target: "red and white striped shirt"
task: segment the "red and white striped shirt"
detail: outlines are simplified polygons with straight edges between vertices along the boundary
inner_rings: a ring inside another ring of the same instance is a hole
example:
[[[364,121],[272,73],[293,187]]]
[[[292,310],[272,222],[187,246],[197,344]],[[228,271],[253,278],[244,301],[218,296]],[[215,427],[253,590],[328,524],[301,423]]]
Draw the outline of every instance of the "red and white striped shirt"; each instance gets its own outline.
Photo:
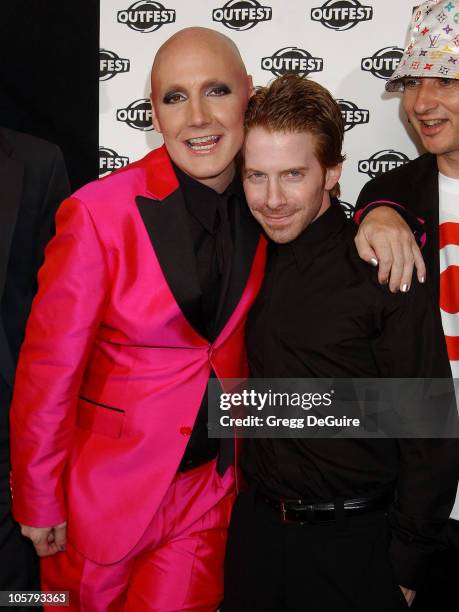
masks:
[[[440,306],[443,329],[447,346],[453,377],[459,379],[459,180],[450,178],[439,173],[439,237],[440,259]],[[456,502],[452,512],[451,517],[459,520],[459,493],[456,498]]]

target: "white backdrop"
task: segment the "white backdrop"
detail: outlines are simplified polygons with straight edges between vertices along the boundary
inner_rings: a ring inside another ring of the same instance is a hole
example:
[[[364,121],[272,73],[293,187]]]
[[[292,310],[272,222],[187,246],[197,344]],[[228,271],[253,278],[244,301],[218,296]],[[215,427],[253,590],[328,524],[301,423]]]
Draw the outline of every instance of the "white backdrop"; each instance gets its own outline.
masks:
[[[353,204],[362,186],[371,176],[414,158],[418,153],[400,107],[400,95],[384,93],[385,80],[394,69],[404,47],[413,6],[420,3],[412,0],[279,0],[262,1],[252,0],[162,0],[165,4],[150,0],[101,0],[100,165],[100,176],[142,156],[162,142],[161,136],[151,129],[149,103],[149,71],[156,49],[176,31],[185,27],[198,25],[212,28],[232,38],[238,46],[256,85],[264,85],[280,71],[296,72],[314,79],[326,86],[341,103],[347,125],[344,149],[347,159],[341,184],[343,202]]]

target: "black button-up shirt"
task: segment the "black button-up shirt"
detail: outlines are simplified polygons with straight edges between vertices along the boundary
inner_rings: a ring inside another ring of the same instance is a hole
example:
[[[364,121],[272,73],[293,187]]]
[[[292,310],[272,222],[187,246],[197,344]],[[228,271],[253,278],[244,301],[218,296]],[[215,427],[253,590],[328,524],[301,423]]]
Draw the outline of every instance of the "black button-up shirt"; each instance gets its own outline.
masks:
[[[232,182],[222,194],[217,192],[187,175],[174,165],[174,169],[183,195],[187,214],[187,218],[196,259],[197,271],[202,294],[201,303],[196,319],[190,321],[197,331],[210,341],[215,339],[219,301],[224,300],[225,280],[231,274],[231,239],[222,234],[222,224],[221,215],[226,213],[230,225],[233,217],[230,209],[233,204],[232,198],[241,198],[243,193],[240,178],[237,174]],[[219,445],[218,439],[208,439],[207,418],[207,393],[205,393],[188,444],[181,462],[182,469],[203,457],[216,456]],[[211,376],[216,376],[212,371]]]
[[[415,283],[408,293],[391,294],[387,287],[378,284],[376,271],[358,257],[353,241],[355,230],[336,200],[333,205],[290,244],[269,244],[267,269],[263,286],[247,322],[247,347],[251,375],[256,378],[435,377],[451,377],[438,310],[430,296],[428,287]],[[429,540],[436,531],[435,521],[447,518],[454,499],[457,474],[457,455],[451,453],[452,442],[447,440],[317,439],[261,439],[245,440],[242,467],[249,481],[256,482],[265,494],[275,497],[300,498],[313,502],[352,498],[378,492],[387,487],[397,487],[398,502],[391,516],[394,529],[395,564],[402,584],[410,585],[420,562],[417,548],[429,549]],[[405,545],[413,537],[417,543]]]

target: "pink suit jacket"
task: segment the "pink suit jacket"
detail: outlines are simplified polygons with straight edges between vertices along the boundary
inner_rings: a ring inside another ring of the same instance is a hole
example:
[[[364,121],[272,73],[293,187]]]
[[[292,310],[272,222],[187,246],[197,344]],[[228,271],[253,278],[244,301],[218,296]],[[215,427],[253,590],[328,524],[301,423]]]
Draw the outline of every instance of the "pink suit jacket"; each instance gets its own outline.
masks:
[[[33,526],[52,526],[68,520],[69,537],[80,552],[97,563],[116,563],[137,544],[170,484],[185,450],[212,367],[219,378],[243,377],[247,372],[244,345],[244,322],[260,286],[264,269],[266,244],[246,211],[240,209],[231,280],[222,310],[221,330],[212,344],[191,326],[184,313],[199,299],[199,285],[183,199],[164,146],[109,177],[85,186],[64,202],[58,212],[56,237],[49,243],[19,362],[11,414],[13,511],[18,522]]]

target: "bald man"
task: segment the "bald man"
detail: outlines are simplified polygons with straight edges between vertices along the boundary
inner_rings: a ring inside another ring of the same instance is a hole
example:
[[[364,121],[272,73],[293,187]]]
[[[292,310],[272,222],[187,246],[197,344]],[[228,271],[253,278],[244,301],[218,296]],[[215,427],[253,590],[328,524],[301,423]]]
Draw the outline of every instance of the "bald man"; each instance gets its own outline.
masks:
[[[206,387],[209,377],[242,378],[247,372],[243,340],[245,319],[259,288],[263,274],[265,242],[246,208],[234,161],[243,139],[243,117],[252,86],[236,47],[227,37],[203,28],[188,28],[171,37],[158,52],[152,70],[153,121],[166,145],[107,178],[83,187],[64,202],[58,214],[56,236],[49,246],[18,367],[12,412],[13,513],[41,556],[42,589],[69,592],[71,610],[214,611],[222,598],[222,569],[227,526],[234,496],[234,471],[220,452],[219,443],[207,437]]]

